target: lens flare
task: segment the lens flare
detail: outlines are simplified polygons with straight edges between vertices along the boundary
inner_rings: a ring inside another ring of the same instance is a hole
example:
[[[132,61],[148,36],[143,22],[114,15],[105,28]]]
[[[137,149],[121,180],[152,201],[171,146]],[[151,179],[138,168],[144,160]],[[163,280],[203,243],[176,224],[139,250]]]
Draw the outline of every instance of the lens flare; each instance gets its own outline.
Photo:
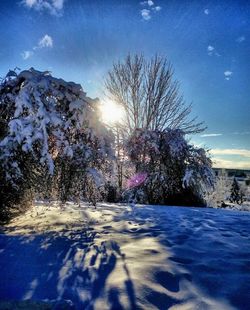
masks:
[[[143,172],[144,173],[138,173],[134,175],[129,179],[128,179],[127,183],[127,187],[129,188],[133,188],[139,186],[143,184],[147,178],[147,173]]]

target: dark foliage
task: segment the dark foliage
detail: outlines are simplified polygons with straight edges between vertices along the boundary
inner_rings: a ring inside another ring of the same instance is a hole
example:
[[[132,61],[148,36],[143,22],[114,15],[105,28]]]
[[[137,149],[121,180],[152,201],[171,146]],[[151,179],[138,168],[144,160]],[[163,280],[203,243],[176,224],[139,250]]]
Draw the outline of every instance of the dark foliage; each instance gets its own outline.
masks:
[[[213,186],[214,178],[214,174],[211,167],[212,163],[204,149],[197,148],[187,143],[183,132],[179,130],[150,131],[150,130],[137,129],[128,141],[127,146],[128,155],[135,167],[135,173],[142,172],[148,174],[144,183],[138,187],[133,188],[124,194],[128,197],[130,192],[134,200],[141,203],[179,205],[200,205],[204,204],[203,199],[206,190]]]
[[[236,179],[237,178],[234,178],[231,189],[230,200],[233,203],[242,204],[244,199],[244,195]]]

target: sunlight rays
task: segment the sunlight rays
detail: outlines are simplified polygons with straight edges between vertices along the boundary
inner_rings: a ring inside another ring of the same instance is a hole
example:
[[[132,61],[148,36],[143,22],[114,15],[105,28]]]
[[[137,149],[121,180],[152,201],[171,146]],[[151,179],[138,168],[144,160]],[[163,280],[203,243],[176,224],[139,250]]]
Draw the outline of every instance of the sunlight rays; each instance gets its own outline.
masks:
[[[105,101],[101,103],[100,108],[102,121],[108,124],[113,124],[120,123],[122,122],[125,115],[125,112],[123,108],[117,104],[111,101]]]

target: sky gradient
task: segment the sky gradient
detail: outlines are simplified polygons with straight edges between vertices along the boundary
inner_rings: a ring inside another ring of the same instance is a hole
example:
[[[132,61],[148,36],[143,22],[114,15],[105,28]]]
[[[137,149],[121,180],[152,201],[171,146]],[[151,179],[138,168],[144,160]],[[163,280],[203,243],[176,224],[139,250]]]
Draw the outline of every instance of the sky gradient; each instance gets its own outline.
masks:
[[[216,165],[221,167],[250,169],[250,1],[197,1],[164,1],[96,0],[87,1],[83,0],[1,0],[0,4],[1,36],[0,59],[0,76],[2,77],[11,69],[18,67],[23,70],[32,67],[42,71],[50,70],[54,76],[80,83],[89,96],[102,98],[103,79],[113,62],[124,57],[130,52],[142,53],[149,58],[156,53],[167,57],[172,64],[175,71],[175,77],[181,84],[181,90],[187,103],[193,102],[193,115],[206,124],[207,129],[204,133],[196,135],[191,138],[195,144],[208,147],[216,161]]]

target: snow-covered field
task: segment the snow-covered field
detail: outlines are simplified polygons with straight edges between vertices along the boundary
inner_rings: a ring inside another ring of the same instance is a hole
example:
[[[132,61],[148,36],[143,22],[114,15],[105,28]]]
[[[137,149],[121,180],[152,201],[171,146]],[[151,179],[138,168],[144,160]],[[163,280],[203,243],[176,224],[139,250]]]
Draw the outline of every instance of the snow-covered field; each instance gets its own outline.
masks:
[[[250,309],[250,214],[246,212],[229,211],[225,210],[156,206],[136,206],[133,211],[128,205],[100,204],[95,210],[93,206],[67,204],[64,209],[55,206],[48,206],[38,203],[32,210],[16,219],[6,227],[1,229],[0,240],[0,264],[1,268],[0,283],[0,309],[94,309],[98,310],[141,309]]]

